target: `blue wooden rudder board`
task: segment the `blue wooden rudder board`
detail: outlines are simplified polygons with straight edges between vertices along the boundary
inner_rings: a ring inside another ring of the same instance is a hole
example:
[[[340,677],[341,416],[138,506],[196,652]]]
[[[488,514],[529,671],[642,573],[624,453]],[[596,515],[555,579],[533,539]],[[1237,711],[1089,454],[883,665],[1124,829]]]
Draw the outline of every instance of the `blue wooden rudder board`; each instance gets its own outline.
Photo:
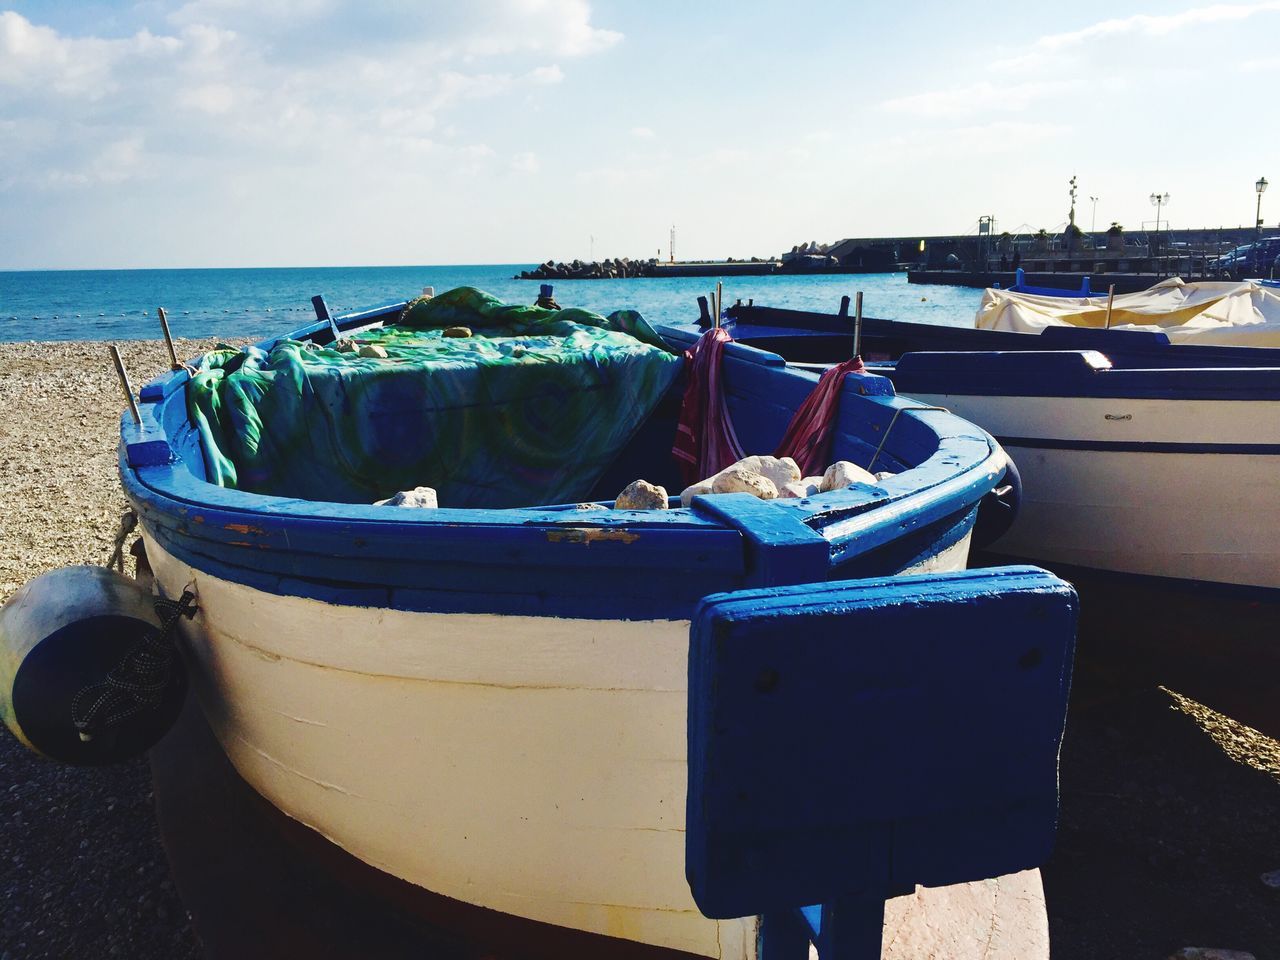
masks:
[[[995,877],[1042,864],[1051,852],[1058,812],[1058,754],[1064,728],[1078,605],[1072,586],[1037,568],[1021,566],[954,573],[747,590],[706,597],[695,614],[691,628],[686,868],[693,895],[704,915],[720,918],[762,915],[764,960],[806,958],[811,940],[824,958],[879,958],[883,900],[915,889]]]

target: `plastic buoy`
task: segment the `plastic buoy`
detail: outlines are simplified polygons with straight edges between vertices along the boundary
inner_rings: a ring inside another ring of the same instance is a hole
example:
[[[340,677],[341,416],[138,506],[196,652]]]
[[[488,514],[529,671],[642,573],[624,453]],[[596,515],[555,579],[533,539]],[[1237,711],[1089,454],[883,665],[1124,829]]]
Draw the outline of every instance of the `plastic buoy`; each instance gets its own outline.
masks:
[[[119,762],[141,754],[157,742],[174,723],[186,692],[186,679],[178,656],[163,633],[154,598],[134,581],[103,567],[78,566],[53,570],[25,584],[0,610],[0,715],[17,738],[35,752],[65,763],[91,765]]]

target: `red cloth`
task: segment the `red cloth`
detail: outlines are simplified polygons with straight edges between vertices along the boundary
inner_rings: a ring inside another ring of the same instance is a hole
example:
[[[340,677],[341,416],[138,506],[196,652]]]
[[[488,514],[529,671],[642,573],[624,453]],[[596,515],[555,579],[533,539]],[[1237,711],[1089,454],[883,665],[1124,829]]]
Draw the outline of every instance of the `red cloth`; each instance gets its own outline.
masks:
[[[690,352],[686,351],[687,383],[672,453],[688,486],[710,476],[744,457],[730,417],[723,388],[721,365],[725,345],[733,339],[722,327],[713,327],[701,336]]]
[[[803,476],[820,475],[829,464],[832,435],[839,408],[839,395],[845,376],[851,373],[862,374],[866,372],[860,355],[826,370],[813,390],[794,414],[774,455],[779,458],[789,456],[795,460]]]

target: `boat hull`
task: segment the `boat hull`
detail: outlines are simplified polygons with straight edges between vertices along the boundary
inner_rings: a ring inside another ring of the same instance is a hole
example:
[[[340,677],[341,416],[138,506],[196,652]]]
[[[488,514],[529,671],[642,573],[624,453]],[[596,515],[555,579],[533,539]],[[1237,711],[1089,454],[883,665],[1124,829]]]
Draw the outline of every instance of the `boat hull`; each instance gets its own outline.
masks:
[[[437,613],[348,606],[266,592],[212,575],[172,556],[147,534],[148,555],[160,587],[168,593],[194,583],[201,609],[183,635],[195,690],[211,728],[239,775],[271,804],[367,864],[435,894],[540,923],[706,956],[751,958],[755,952],[755,919],[709,920],[696,909],[684,875],[688,620],[618,621]],[[967,534],[906,571],[963,569],[969,552]],[[1042,908],[1011,938],[1024,950],[1045,933]],[[944,898],[958,916],[987,894],[958,889]],[[1036,903],[1040,884],[1035,873],[1012,882]],[[904,898],[900,909],[917,911],[941,890]],[[939,928],[938,936],[962,936],[977,918]]]
[[[448,960],[497,955],[512,960],[555,960],[584,956],[622,960],[674,960],[687,954],[530,921],[439,896],[369,866],[263,800],[233,769],[192,697],[177,727],[150,754],[159,826],[173,876],[208,960],[271,960],[286,955],[303,955],[316,960],[343,960],[355,956],[394,960],[419,960],[424,956]],[[938,889],[921,889],[885,903],[883,960],[910,960],[930,956],[962,960],[1042,960],[1049,956],[1045,903],[1039,870]]]
[[[915,394],[919,400],[945,407],[989,429],[1010,452],[1022,475],[1024,493],[1019,515],[1009,531],[990,548],[996,554],[1105,571],[1245,587],[1265,597],[1280,596],[1280,543],[1275,536],[1275,512],[1280,501],[1280,402],[1251,401],[1077,397],[980,396],[953,394]]]

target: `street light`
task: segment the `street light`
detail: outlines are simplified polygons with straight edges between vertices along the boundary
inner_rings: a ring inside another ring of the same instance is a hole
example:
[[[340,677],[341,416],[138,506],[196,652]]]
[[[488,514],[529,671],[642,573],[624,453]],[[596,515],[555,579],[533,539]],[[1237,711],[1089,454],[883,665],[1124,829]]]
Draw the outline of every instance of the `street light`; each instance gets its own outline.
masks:
[[[1092,195],[1088,198],[1092,201],[1091,233],[1096,232],[1096,204],[1100,198]]]
[[[1160,211],[1163,205],[1167,204],[1170,199],[1170,194],[1166,192],[1166,194],[1152,193],[1149,198],[1151,204],[1157,206],[1157,218],[1156,231],[1158,234],[1160,227]]]
[[[1155,248],[1159,250],[1160,212],[1163,206],[1169,202],[1170,196],[1167,192],[1161,194],[1157,192],[1153,192],[1149,197],[1151,204],[1157,207],[1156,238]]]
[[[1268,182],[1265,177],[1260,177],[1255,184],[1255,188],[1257,195],[1257,204],[1255,220],[1255,224],[1256,234],[1260,239],[1263,223],[1260,213],[1261,198],[1268,186]]]

